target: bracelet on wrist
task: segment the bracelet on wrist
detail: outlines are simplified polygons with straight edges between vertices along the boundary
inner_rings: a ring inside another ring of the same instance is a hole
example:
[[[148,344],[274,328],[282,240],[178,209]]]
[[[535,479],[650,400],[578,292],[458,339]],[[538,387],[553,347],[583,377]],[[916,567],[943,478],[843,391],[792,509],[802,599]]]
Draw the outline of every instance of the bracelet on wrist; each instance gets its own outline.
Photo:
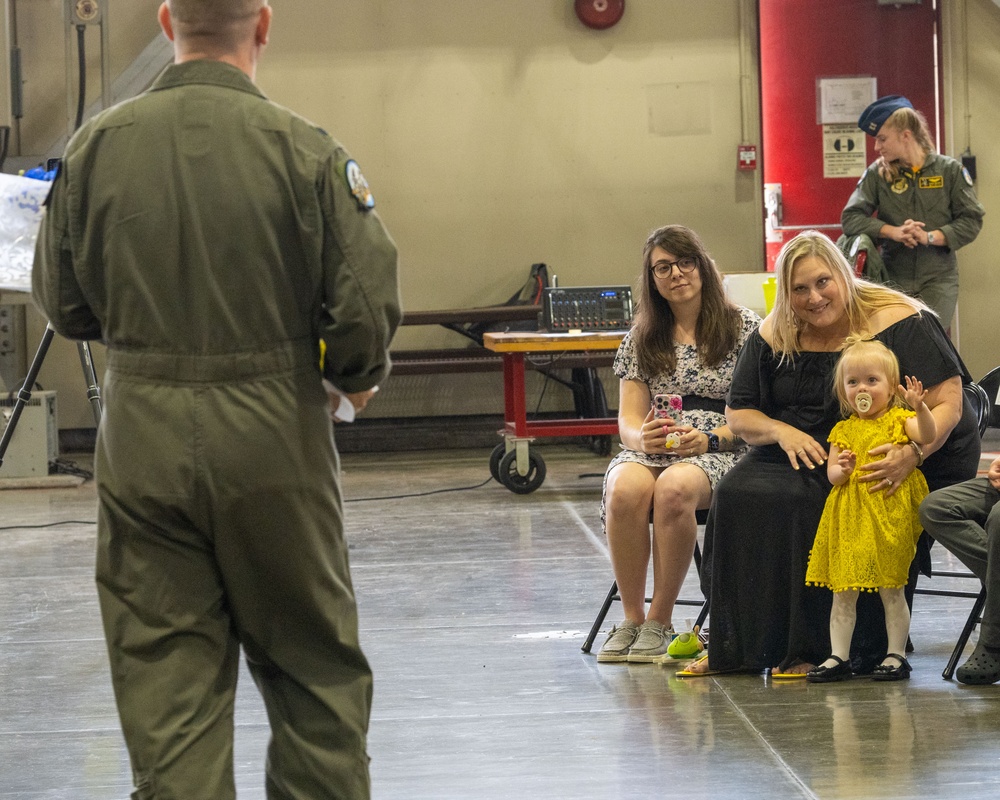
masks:
[[[917,462],[916,466],[919,467],[923,464],[924,460],[924,455],[920,444],[912,440],[907,443],[913,450],[917,457]]]

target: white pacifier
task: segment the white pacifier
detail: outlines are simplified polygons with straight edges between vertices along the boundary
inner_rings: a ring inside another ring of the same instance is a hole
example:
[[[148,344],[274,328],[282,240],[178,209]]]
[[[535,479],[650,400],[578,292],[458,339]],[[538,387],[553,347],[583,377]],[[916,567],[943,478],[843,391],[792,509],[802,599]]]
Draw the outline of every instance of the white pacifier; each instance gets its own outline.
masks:
[[[855,403],[858,410],[861,414],[868,412],[872,405],[872,396],[866,392],[859,392],[855,398]]]

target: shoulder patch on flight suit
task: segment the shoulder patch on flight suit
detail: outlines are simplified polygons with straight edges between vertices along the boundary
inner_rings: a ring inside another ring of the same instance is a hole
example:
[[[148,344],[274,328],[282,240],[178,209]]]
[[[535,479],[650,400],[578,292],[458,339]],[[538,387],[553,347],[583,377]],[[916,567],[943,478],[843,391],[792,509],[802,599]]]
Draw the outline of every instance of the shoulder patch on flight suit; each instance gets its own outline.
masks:
[[[897,194],[904,194],[909,188],[909,181],[903,177],[899,177],[891,186],[892,191]]]
[[[944,180],[943,176],[928,176],[919,178],[918,183],[918,188],[923,189],[937,189],[944,188]]]
[[[350,190],[361,210],[366,211],[373,209],[375,206],[374,198],[357,162],[352,159],[346,162],[345,167],[345,177]]]
[[[970,187],[974,185],[973,179],[970,173],[966,167],[963,167],[962,170],[963,175],[966,182]]]

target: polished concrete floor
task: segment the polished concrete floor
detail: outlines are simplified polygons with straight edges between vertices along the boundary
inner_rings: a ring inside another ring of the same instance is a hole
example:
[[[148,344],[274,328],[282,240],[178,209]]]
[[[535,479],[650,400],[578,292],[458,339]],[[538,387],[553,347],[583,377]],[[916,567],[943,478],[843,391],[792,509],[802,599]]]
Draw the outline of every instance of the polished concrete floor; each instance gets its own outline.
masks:
[[[544,486],[522,497],[489,480],[487,450],[344,457],[347,522],[364,642],[377,677],[370,738],[375,799],[572,798],[996,798],[1000,792],[1000,687],[968,687],[941,679],[941,672],[972,601],[918,596],[913,621],[913,680],[885,685],[861,679],[839,684],[776,683],[762,675],[719,676],[684,680],[662,665],[602,665],[579,649],[612,579],[598,516],[599,476],[608,461],[572,444],[539,447],[549,469]],[[0,799],[124,799],[130,791],[129,769],[115,714],[93,584],[94,488],[91,481],[79,487],[0,491]],[[238,701],[236,759],[240,798],[262,800],[266,720],[252,681],[244,674]],[[674,619],[679,626],[696,610],[681,608]],[[935,547],[939,567],[950,563],[946,553]],[[693,576],[684,595],[698,595]],[[605,627],[620,618],[615,606]]]

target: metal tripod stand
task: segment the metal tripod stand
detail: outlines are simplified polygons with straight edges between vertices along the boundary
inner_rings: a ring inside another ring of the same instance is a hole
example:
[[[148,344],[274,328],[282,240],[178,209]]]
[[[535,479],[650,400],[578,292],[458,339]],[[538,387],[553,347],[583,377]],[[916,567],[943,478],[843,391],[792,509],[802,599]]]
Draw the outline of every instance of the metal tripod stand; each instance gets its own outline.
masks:
[[[47,324],[39,345],[17,397],[9,420],[0,440],[0,469],[2,469],[3,460],[24,407],[31,400],[32,390],[45,357],[56,333],[51,324]],[[76,342],[87,387],[87,397],[92,407],[95,423],[99,426],[102,415],[100,392],[89,343],[85,342]]]
[[[108,33],[106,22],[106,10],[102,15],[100,7],[95,4],[84,4],[67,2],[67,25],[75,28],[77,36],[78,70],[78,87],[76,117],[73,130],[79,129],[83,119],[86,94],[86,70],[85,33],[87,25],[95,24],[101,27],[102,105],[107,108],[110,102],[110,76],[107,57]],[[24,407],[30,401],[32,390],[46,354],[56,333],[49,322],[46,328],[16,400],[11,416],[0,440],[0,467]],[[95,422],[99,428],[102,415],[100,392],[89,343],[85,342],[76,342],[87,387],[87,397],[91,404]],[[72,64],[70,36],[66,38],[67,81],[69,84]]]

